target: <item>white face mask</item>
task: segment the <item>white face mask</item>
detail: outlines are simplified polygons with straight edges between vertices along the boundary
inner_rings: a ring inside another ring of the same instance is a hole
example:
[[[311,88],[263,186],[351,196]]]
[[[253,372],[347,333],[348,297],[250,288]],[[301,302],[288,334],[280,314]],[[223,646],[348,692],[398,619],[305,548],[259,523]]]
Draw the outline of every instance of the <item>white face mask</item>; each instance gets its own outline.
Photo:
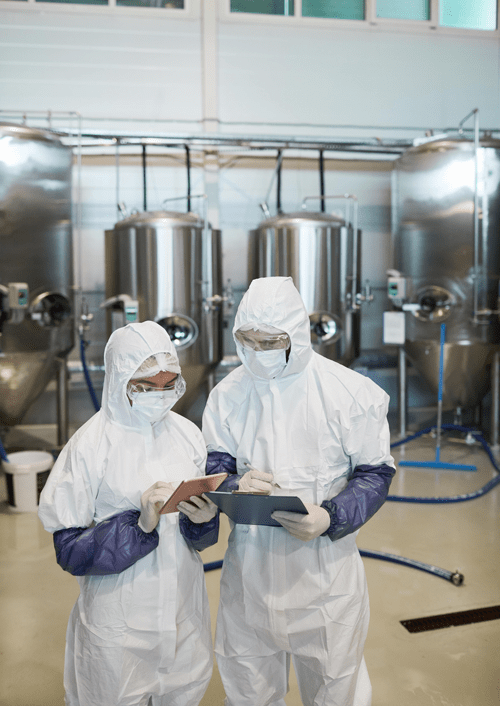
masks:
[[[179,398],[179,393],[175,390],[166,390],[164,391],[141,393],[134,397],[132,406],[148,421],[153,424],[163,419]]]
[[[273,379],[279,376],[284,370],[287,364],[286,355],[286,350],[256,351],[244,348],[243,351],[248,369],[256,376],[263,379]]]

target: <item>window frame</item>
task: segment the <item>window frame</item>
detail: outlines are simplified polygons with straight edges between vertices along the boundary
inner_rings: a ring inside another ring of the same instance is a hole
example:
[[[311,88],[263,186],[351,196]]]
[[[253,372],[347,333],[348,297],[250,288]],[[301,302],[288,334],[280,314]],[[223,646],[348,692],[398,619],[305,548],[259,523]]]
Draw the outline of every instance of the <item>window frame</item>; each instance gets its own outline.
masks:
[[[330,18],[301,17],[302,0],[294,0],[295,15],[291,16],[252,13],[230,12],[230,0],[219,0],[219,22],[226,23],[267,24],[294,27],[311,27],[365,31],[402,32],[412,32],[420,34],[427,34],[431,32],[439,35],[477,37],[499,40],[500,36],[500,28],[493,30],[484,30],[449,27],[439,25],[439,0],[430,0],[430,20],[409,20],[386,18],[377,18],[376,13],[376,0],[365,0],[365,20],[349,20]],[[497,0],[497,25],[500,25],[500,0]]]
[[[45,2],[41,0],[0,0],[0,10],[34,12],[79,13],[92,13],[104,15],[139,15],[143,17],[162,17],[170,19],[199,19],[202,0],[184,0],[184,8],[133,7],[117,5],[116,0],[107,0],[107,5],[99,5],[62,2]]]

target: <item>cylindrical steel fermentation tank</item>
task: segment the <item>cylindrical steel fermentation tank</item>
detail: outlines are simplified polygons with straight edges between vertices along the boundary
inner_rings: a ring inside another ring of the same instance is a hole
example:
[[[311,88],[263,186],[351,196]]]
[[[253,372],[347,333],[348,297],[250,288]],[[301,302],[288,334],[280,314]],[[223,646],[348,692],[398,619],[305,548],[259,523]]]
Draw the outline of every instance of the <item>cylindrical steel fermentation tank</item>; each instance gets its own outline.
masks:
[[[212,229],[197,214],[166,211],[136,213],[115,224],[114,230],[106,231],[106,299],[126,294],[139,304],[139,321],[154,320],[165,328],[176,345],[183,374],[187,384],[186,393],[173,409],[180,413],[186,413],[222,357],[221,279],[221,231]],[[113,327],[110,315],[109,323],[110,333]]]
[[[489,366],[500,342],[498,307],[500,262],[500,140],[483,139],[478,143],[477,156],[474,142],[460,138],[433,140],[409,149],[395,163],[393,187],[393,225],[394,247],[393,266],[407,281],[407,300],[418,307],[406,316],[406,354],[434,390],[438,391],[440,340],[440,324],[446,323],[446,342],[444,346],[443,409],[475,407],[489,388]]]
[[[72,152],[51,132],[5,123],[0,125],[0,286],[13,282],[25,282],[29,287],[29,303],[22,322],[4,321],[0,338],[0,425],[13,425],[20,422],[30,405],[43,391],[58,369],[58,358],[66,356],[74,344],[73,307],[73,272],[71,206],[71,186]]]
[[[360,235],[358,231],[354,237],[353,227],[340,218],[326,213],[303,210],[299,212],[274,216],[263,221],[258,228],[250,232],[249,249],[249,278],[276,276],[291,276],[302,297],[311,320],[311,337],[314,349],[322,355],[348,366],[359,354],[360,328],[360,317],[357,295],[359,290],[360,254]]]

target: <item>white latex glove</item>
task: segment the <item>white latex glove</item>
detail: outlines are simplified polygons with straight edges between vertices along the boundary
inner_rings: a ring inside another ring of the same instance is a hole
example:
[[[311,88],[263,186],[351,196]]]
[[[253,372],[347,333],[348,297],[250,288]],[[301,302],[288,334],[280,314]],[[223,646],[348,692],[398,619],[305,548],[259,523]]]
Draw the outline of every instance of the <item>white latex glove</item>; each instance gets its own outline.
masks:
[[[210,521],[218,513],[218,506],[211,501],[204,493],[202,496],[191,496],[189,502],[183,501],[178,504],[177,509],[184,513],[192,522],[198,524]]]
[[[272,484],[273,478],[272,474],[253,469],[244,474],[239,483],[238,490],[245,492],[257,492],[271,494],[273,488]]]
[[[331,520],[329,513],[323,507],[308,503],[303,503],[308,511],[307,516],[296,512],[278,511],[273,512],[271,517],[281,524],[293,536],[305,542],[309,541],[318,537],[324,533],[330,526]]]
[[[149,533],[155,529],[159,521],[161,508],[175,490],[176,484],[169,483],[162,481],[158,481],[143,493],[141,497],[141,512],[138,523],[139,526],[144,532]]]

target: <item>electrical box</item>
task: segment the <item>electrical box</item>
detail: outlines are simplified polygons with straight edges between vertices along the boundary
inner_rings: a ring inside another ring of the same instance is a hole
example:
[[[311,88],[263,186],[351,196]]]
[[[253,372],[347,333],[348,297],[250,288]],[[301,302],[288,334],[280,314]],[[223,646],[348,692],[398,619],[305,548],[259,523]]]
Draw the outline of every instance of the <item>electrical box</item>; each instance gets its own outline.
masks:
[[[387,345],[404,345],[405,341],[405,313],[396,311],[387,311],[383,313],[383,343]]]
[[[403,276],[388,276],[388,297],[392,300],[403,300],[407,298],[407,279]]]

